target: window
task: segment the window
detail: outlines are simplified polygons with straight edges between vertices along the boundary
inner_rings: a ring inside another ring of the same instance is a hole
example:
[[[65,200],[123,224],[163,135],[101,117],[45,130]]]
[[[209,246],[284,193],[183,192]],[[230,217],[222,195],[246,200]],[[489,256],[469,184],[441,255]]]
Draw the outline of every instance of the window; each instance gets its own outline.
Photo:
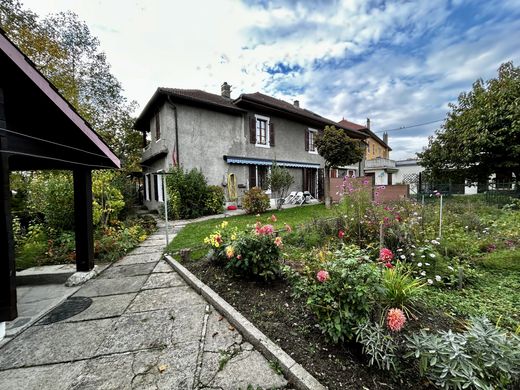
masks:
[[[259,187],[267,193],[269,193],[269,189],[267,181],[268,176],[269,172],[269,167],[264,165],[249,165],[249,188]]]
[[[253,116],[255,117],[250,117],[250,143],[254,144],[258,147],[264,147],[268,148],[274,146],[274,124],[270,120],[270,118],[258,115]]]
[[[164,198],[163,179],[163,175],[159,174],[155,175],[157,178],[157,200],[160,202],[164,202]]]
[[[313,129],[307,129],[305,135],[306,133],[306,141],[305,139],[306,150],[310,153],[318,154],[317,153],[317,151],[315,143],[317,132],[318,134],[317,130]]]
[[[155,140],[157,141],[161,139],[161,133],[160,120],[160,116],[158,112],[155,117]]]

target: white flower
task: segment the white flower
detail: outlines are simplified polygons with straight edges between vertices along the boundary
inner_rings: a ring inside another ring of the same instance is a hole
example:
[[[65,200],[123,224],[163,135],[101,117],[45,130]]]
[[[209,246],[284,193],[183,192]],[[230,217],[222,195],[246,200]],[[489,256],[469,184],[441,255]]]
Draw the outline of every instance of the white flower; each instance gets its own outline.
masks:
[[[435,254],[431,253],[428,255],[432,258],[435,258],[436,257]]]
[[[420,274],[422,275],[420,276],[426,276],[426,272],[424,271],[423,270]]]
[[[414,254],[412,251],[411,256],[415,256],[415,252]]]
[[[448,268],[449,270],[454,271],[454,268],[452,266],[448,266]]]
[[[404,250],[400,248],[396,250],[398,251],[396,252],[401,252]]]
[[[405,258],[406,260],[406,256],[405,255],[401,255],[400,258],[404,260]]]
[[[419,262],[418,265],[418,267],[422,267],[422,262]]]
[[[429,279],[427,280],[428,284],[431,284],[429,285],[433,284],[433,280],[432,279]]]
[[[465,225],[465,229],[468,229],[470,227],[466,226]]]
[[[425,255],[421,255],[421,258],[425,258]]]
[[[431,243],[435,245],[440,245],[440,242],[436,240],[432,240]]]
[[[429,265],[431,264],[426,262],[425,265],[427,266],[431,266]]]
[[[415,245],[411,245],[411,247],[415,249],[416,248]]]
[[[435,278],[437,282],[440,282],[442,278],[440,277],[442,276],[436,275]]]

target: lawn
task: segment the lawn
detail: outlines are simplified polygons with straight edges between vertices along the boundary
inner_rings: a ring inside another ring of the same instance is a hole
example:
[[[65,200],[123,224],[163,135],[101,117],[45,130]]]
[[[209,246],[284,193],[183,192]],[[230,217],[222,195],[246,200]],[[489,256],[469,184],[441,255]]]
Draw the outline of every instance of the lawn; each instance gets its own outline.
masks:
[[[241,231],[249,230],[258,221],[266,222],[270,220],[271,216],[275,214],[277,222],[268,222],[273,225],[275,229],[284,229],[286,224],[290,225],[293,229],[302,224],[312,223],[313,220],[330,217],[335,213],[335,209],[326,209],[323,204],[317,204],[315,205],[307,205],[300,207],[295,207],[274,211],[272,210],[264,213],[259,216],[253,215],[244,215],[214,219],[192,223],[183,228],[167,248],[166,252],[172,253],[176,257],[175,253],[184,248],[189,248],[193,249],[192,258],[197,260],[207,253],[207,248],[204,250],[203,240],[217,228],[224,220],[236,227]]]

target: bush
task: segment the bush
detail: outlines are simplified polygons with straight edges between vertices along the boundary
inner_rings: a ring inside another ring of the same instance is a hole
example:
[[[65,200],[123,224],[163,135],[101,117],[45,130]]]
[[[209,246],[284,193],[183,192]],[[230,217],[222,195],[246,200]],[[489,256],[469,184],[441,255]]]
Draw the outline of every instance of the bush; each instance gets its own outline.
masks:
[[[242,199],[242,206],[248,214],[256,214],[265,212],[270,206],[270,201],[268,195],[264,193],[262,189],[258,187],[254,187],[247,191],[244,195]]]
[[[382,326],[377,323],[367,322],[358,328],[356,341],[360,343],[363,347],[363,353],[369,355],[369,366],[376,364],[379,369],[397,371],[399,360],[399,356],[398,345],[394,339]]]
[[[363,258],[351,255],[351,247],[346,252],[340,251],[334,252],[334,259],[323,263],[322,269],[311,278],[307,278],[299,289],[307,295],[307,304],[316,317],[320,328],[330,340],[336,343],[340,341],[351,340],[355,335],[355,328],[366,322],[372,311],[373,304],[380,295],[381,289],[379,282],[380,273],[376,266]]]
[[[280,273],[280,265],[279,260],[281,252],[282,241],[281,237],[277,237],[271,224],[262,226],[258,221],[253,231],[239,233],[237,228],[229,228],[226,220],[217,229],[214,233],[204,239],[205,244],[209,245],[212,249],[212,257],[218,264],[223,265],[234,273],[243,276],[250,278],[259,278],[265,280],[271,280],[276,278]]]
[[[290,186],[294,183],[294,179],[287,168],[281,167],[276,164],[276,162],[273,162],[270,173],[268,177],[268,185],[271,189],[277,202],[277,209],[281,210],[283,203],[283,201],[287,195],[288,190]]]
[[[498,388],[504,389],[509,385],[518,381],[520,373],[520,338],[515,335],[510,335],[494,326],[485,318],[473,318],[470,327],[462,334],[450,332],[440,331],[435,335],[422,331],[407,338],[407,347],[412,350],[407,354],[407,358],[413,356],[419,360],[420,372],[436,385],[445,389],[453,389],[472,388],[485,390]]]
[[[210,215],[218,214],[223,212],[225,199],[224,191],[222,187],[212,185],[207,187],[207,197],[205,201],[205,205],[206,213]]]
[[[172,211],[172,215],[176,215],[176,206],[177,194],[179,195],[178,210],[179,218],[188,219],[197,218],[205,215],[206,209],[205,204],[208,193],[208,188],[206,179],[200,170],[194,169],[186,171],[181,167],[175,167],[170,170],[170,174],[166,175],[166,182],[169,199],[173,199],[173,204],[175,207]]]

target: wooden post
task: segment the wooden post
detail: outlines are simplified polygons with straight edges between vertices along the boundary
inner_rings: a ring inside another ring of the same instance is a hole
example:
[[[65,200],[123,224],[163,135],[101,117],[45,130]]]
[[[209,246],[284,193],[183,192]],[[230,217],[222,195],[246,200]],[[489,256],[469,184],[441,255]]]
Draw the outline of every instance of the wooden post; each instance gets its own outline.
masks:
[[[87,168],[78,168],[73,170],[74,184],[74,204],[75,226],[76,256],[76,263],[77,271],[90,271],[94,266],[94,253],[93,230],[92,201],[92,177],[91,170]]]
[[[0,153],[0,322],[11,321],[17,317],[17,301],[15,277],[16,275],[14,249],[14,241],[12,229],[10,203],[11,192],[9,182],[9,172],[8,157],[5,153]],[[7,138],[4,136],[0,136],[0,151],[7,149]]]

